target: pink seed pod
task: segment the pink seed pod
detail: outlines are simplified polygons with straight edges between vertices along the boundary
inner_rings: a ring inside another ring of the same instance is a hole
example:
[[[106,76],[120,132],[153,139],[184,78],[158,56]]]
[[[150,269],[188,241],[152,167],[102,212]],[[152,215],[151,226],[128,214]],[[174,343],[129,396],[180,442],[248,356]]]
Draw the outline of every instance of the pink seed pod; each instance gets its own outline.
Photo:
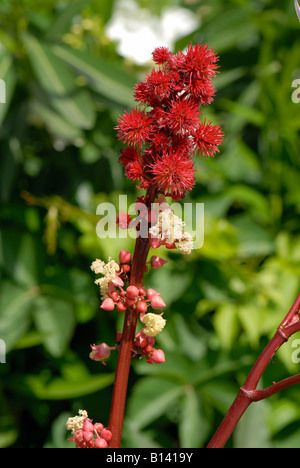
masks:
[[[121,264],[126,264],[131,262],[131,253],[129,251],[121,250],[119,256],[119,260]]]
[[[163,363],[166,361],[164,352],[160,349],[153,349],[153,351],[151,357],[151,358],[153,362],[158,364]]]
[[[151,299],[151,307],[154,309],[159,309],[165,307],[166,307],[166,305],[160,296],[153,296]]]
[[[136,300],[139,294],[139,289],[137,287],[133,286],[129,286],[126,291],[126,295],[127,299],[132,299]]]
[[[104,439],[99,437],[99,438],[96,439],[94,443],[94,448],[107,448],[108,446],[107,441]]]
[[[115,305],[113,300],[111,298],[107,298],[107,300],[106,298],[100,307],[101,308],[107,311],[111,311],[114,310]]]
[[[151,266],[153,269],[157,269],[161,267],[168,262],[157,256],[152,256],[150,262]]]

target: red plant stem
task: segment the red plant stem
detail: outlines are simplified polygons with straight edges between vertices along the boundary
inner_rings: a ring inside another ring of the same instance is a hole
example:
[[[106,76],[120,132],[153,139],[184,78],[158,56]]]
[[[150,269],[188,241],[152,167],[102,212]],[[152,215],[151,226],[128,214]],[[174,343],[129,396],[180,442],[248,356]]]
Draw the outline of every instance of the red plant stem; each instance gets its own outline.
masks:
[[[236,398],[207,447],[208,448],[220,448],[224,447],[240,419],[250,404],[254,401],[259,401],[270,396],[275,393],[296,383],[300,383],[300,374],[286,379],[263,390],[256,390],[259,381],[273,356],[283,343],[284,343],[295,333],[300,330],[299,314],[300,304],[300,292],[295,302],[287,315],[278,328],[274,336],[263,351],[253,367],[247,379],[241,388]]]
[[[127,389],[132,357],[132,352],[138,316],[136,309],[128,308],[125,314],[124,324],[123,329],[119,352],[116,372],[113,392],[108,429],[112,432],[112,438],[109,444],[109,448],[120,448],[121,444],[122,430],[125,410]],[[131,269],[130,284],[135,286],[140,289],[143,284],[143,280],[147,258],[150,249],[149,240],[138,236],[136,241],[135,250]],[[148,193],[147,206],[150,207],[155,198],[155,192],[149,189]]]

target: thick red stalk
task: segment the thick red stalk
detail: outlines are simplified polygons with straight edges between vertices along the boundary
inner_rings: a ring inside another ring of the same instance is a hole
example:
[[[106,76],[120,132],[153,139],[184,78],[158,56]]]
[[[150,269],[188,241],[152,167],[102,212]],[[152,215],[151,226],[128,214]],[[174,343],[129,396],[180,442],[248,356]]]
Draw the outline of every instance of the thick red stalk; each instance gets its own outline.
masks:
[[[293,376],[273,385],[263,390],[256,389],[259,381],[273,356],[283,343],[284,343],[295,333],[300,330],[299,312],[300,306],[300,292],[297,298],[289,312],[278,328],[274,336],[263,351],[253,367],[247,379],[244,384],[240,389],[239,393],[219,427],[208,445],[208,448],[220,448],[224,447],[240,419],[250,404],[255,401],[259,401],[270,396],[275,393],[296,383],[300,383],[300,375]]]
[[[109,444],[109,448],[120,448],[121,443],[122,431],[125,410],[127,389],[132,356],[133,343],[135,336],[138,314],[137,310],[132,308],[128,308],[125,314],[124,324],[123,329],[119,352],[116,372],[112,400],[110,416],[108,428],[112,433],[112,438]],[[135,286],[140,289],[143,284],[143,280],[147,258],[150,249],[149,240],[138,236],[136,242],[131,271],[130,284]],[[155,192],[149,189],[148,194],[148,208],[154,202],[155,196]]]

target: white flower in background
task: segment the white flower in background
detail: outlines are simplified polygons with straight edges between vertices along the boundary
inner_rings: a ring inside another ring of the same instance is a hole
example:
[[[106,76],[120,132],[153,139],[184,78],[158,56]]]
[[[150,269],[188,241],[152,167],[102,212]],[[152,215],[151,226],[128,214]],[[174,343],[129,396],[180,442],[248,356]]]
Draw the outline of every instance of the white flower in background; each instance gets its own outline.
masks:
[[[300,8],[297,0],[295,0],[295,8],[297,16],[300,22]]]
[[[140,65],[144,64],[152,60],[152,52],[155,48],[164,45],[172,50],[176,40],[196,30],[199,26],[199,20],[197,16],[188,9],[174,6],[165,8],[160,18],[151,14],[149,10],[143,8],[139,8],[135,0],[119,0],[112,16],[106,27],[105,34],[112,40],[118,42],[118,53]]]

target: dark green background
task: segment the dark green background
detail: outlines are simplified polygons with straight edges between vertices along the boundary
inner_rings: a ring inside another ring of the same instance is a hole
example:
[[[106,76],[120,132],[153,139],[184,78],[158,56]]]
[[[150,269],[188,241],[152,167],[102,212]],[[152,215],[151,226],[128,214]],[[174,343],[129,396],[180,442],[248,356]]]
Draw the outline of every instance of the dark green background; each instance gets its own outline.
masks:
[[[7,364],[0,364],[0,447],[73,447],[66,441],[65,420],[83,407],[94,420],[107,424],[116,359],[115,354],[105,367],[89,360],[90,344],[104,342],[114,345],[116,328],[121,329],[122,316],[99,309],[99,292],[89,265],[96,258],[117,258],[119,249],[133,249],[133,240],[99,240],[96,235],[96,206],[102,202],[118,203],[118,194],[128,194],[129,204],[136,200],[135,186],[125,179],[118,161],[120,146],[114,130],[119,114],[133,106],[132,93],[135,82],[149,72],[149,67],[138,67],[117,55],[115,44],[105,37],[104,28],[112,13],[113,1],[0,0],[0,76],[7,84],[7,104],[0,104],[0,336],[7,344]],[[165,267],[144,277],[147,285],[159,290],[167,306],[165,314],[168,324],[156,341],[165,352],[167,363],[150,366],[144,361],[134,361],[130,381],[123,441],[123,447],[204,447],[226,412],[254,362],[292,304],[299,290],[300,258],[300,173],[299,150],[300,105],[292,102],[292,81],[300,77],[300,26],[291,0],[206,0],[200,1],[167,0],[138,2],[158,16],[164,6],[180,5],[195,11],[199,18],[199,29],[176,44],[175,51],[196,42],[211,43],[220,57],[220,73],[215,80],[217,92],[214,104],[205,110],[204,116],[223,127],[226,139],[215,159],[198,158],[197,186],[185,201],[205,204],[205,245],[187,257],[160,248],[159,255],[170,260]],[[296,386],[250,407],[228,445],[236,447],[300,447],[300,388]],[[292,340],[274,357],[261,383],[266,386],[299,371],[299,364],[292,364]],[[91,19],[92,29],[84,29],[85,19]]]

